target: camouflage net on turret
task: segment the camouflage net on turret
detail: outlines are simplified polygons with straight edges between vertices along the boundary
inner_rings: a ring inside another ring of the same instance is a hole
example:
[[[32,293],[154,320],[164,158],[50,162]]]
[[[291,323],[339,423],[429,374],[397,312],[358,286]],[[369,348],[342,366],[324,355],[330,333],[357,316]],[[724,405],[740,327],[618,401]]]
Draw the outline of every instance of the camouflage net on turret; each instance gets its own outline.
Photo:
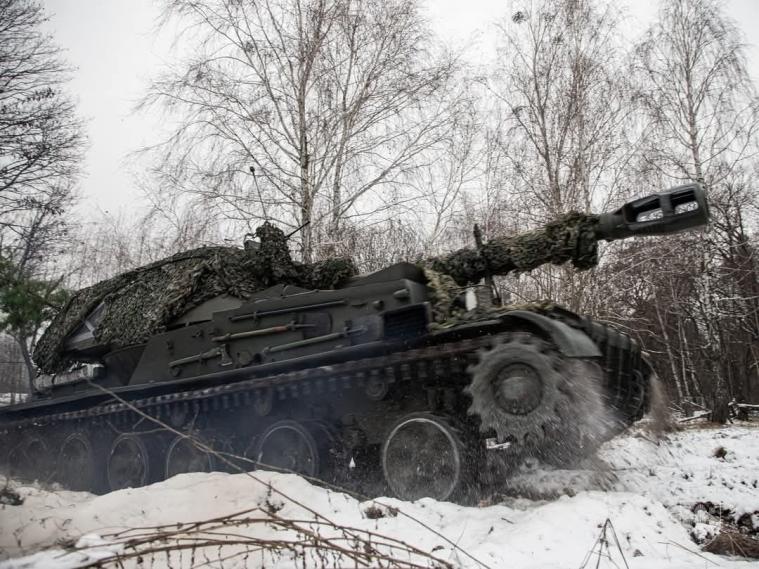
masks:
[[[307,288],[329,289],[340,286],[357,272],[350,259],[333,259],[311,264],[296,263],[290,257],[285,236],[277,227],[267,223],[255,230],[261,244],[258,248],[245,250],[232,247],[206,247],[184,252],[146,266],[122,274],[77,292],[57,315],[38,342],[34,355],[34,361],[44,373],[60,372],[69,365],[64,349],[64,339],[77,329],[102,302],[104,307],[103,314],[94,331],[98,344],[109,344],[112,349],[143,343],[153,334],[163,331],[168,324],[196,306],[216,296],[227,295],[244,300],[255,293],[277,284],[287,284]]]
[[[572,212],[541,228],[510,237],[496,238],[484,244],[480,250],[469,248],[459,250],[446,256],[432,259],[426,263],[435,272],[449,275],[459,285],[464,286],[477,283],[488,274],[495,275],[502,275],[514,272],[527,272],[547,263],[560,264],[570,261],[577,269],[587,269],[597,265],[597,245],[598,239],[596,232],[599,216]]]
[[[334,289],[344,284],[356,271],[352,260],[335,258],[312,264],[295,263],[291,258],[283,231],[267,223],[255,230],[261,244],[258,248],[245,250],[231,247],[207,247],[177,254],[167,259],[130,271],[77,292],[55,318],[38,343],[34,356],[35,362],[44,373],[60,372],[69,365],[64,348],[65,338],[75,331],[97,307],[103,304],[103,313],[93,332],[97,343],[115,349],[141,343],[196,306],[216,296],[227,295],[245,300],[255,293],[280,283],[315,289]],[[442,322],[451,316],[456,298],[464,286],[477,283],[485,276],[532,270],[546,263],[561,264],[570,261],[579,269],[588,269],[597,263],[597,216],[572,213],[539,229],[510,237],[493,239],[478,249],[462,249],[451,254],[421,263],[427,277],[435,322]]]

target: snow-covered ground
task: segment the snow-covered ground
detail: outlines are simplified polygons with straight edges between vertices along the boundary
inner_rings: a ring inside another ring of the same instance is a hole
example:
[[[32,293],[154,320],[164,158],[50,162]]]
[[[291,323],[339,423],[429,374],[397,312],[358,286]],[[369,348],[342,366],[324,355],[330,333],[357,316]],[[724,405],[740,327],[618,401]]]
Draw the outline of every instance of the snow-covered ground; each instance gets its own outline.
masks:
[[[0,505],[0,550],[7,561],[0,563],[1,569],[64,568],[92,565],[116,553],[131,555],[123,567],[326,567],[427,566],[538,568],[625,567],[632,569],[722,567],[737,569],[759,567],[759,562],[718,556],[702,552],[693,537],[703,542],[718,531],[720,523],[715,514],[759,525],[759,426],[687,429],[658,443],[641,433],[622,436],[605,445],[594,471],[523,471],[510,484],[512,494],[521,490],[532,498],[508,496],[489,506],[466,507],[424,499],[411,504],[388,498],[363,503],[344,494],[315,487],[297,476],[262,472],[246,474],[184,474],[149,487],[119,491],[103,496],[10,485],[24,501],[21,505]],[[605,525],[606,542],[598,542]]]

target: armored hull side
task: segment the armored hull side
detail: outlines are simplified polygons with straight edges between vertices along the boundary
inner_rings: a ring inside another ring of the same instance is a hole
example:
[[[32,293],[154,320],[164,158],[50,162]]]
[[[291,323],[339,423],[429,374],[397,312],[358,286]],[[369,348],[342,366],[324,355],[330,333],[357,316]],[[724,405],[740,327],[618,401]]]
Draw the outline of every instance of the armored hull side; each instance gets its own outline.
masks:
[[[505,477],[504,464],[516,465],[526,454],[562,464],[581,456],[643,414],[647,404],[649,371],[636,344],[615,331],[555,307],[542,305],[485,311],[429,333],[430,310],[422,290],[400,295],[403,306],[385,310],[395,292],[412,290],[415,283],[404,279],[354,287],[349,297],[335,298],[335,291],[292,295],[303,306],[316,306],[303,321],[321,322],[320,335],[295,338],[274,312],[290,299],[287,316],[292,317],[294,299],[278,296],[274,305],[256,301],[257,318],[248,321],[247,330],[222,333],[227,343],[240,342],[225,353],[233,362],[228,368],[218,354],[205,359],[171,352],[168,346],[204,328],[185,327],[154,337],[144,350],[126,385],[116,385],[110,370],[104,377],[59,385],[53,396],[7,409],[0,415],[5,461],[20,476],[48,478],[77,489],[101,491],[145,484],[188,470],[253,468],[257,463],[298,472],[367,493],[391,491],[409,499],[434,487],[429,485],[443,471],[448,482],[435,490],[438,499],[465,499],[473,484],[490,484]],[[406,465],[439,459],[449,457],[434,472],[407,485]],[[543,392],[528,410],[513,407],[521,389],[529,391],[530,382]],[[315,314],[336,304],[347,311],[332,330]],[[367,318],[361,298],[385,301],[379,322]],[[489,371],[481,366],[506,348],[508,359]],[[249,314],[245,305],[223,314],[226,319]],[[502,393],[516,380],[517,395],[505,401]],[[230,460],[208,453],[210,448],[238,458]],[[283,349],[274,351],[270,334],[275,334]],[[525,381],[521,366],[538,371]],[[417,447],[412,462],[404,451],[411,445]],[[436,442],[432,446],[419,445],[419,437]],[[185,442],[189,434],[200,446]],[[539,363],[548,361],[548,373]]]
[[[203,249],[181,254],[80,291],[50,325],[34,357],[44,372],[32,401],[0,410],[0,463],[15,476],[58,481],[71,488],[104,491],[146,484],[184,471],[281,468],[369,493],[393,493],[402,498],[469,499],[476,487],[497,483],[527,456],[563,466],[584,456],[646,412],[651,395],[651,370],[636,343],[624,333],[547,303],[515,307],[483,306],[467,311],[462,302],[464,286],[513,270],[529,270],[547,262],[572,262],[580,269],[595,265],[598,240],[677,231],[705,224],[709,214],[701,188],[689,185],[627,204],[617,211],[599,216],[573,214],[535,231],[483,244],[415,265],[402,262],[367,276],[355,276],[352,262],[334,259],[306,266],[291,260],[282,232],[267,224],[259,229],[260,244],[242,249]]]

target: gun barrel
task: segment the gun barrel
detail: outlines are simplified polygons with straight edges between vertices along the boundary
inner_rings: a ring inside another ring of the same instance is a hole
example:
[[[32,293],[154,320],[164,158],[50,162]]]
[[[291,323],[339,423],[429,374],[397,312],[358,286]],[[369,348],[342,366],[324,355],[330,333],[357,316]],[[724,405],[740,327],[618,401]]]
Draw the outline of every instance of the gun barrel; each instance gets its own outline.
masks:
[[[610,241],[638,235],[656,235],[673,233],[704,225],[710,220],[708,206],[702,186],[694,183],[673,188],[667,191],[629,202],[617,210],[599,215],[570,213],[537,229],[508,237],[497,237],[476,248],[464,248],[444,256],[428,260],[424,263],[436,272],[446,274],[461,286],[478,282],[487,275],[504,275],[514,271],[521,272],[529,271],[547,263],[560,264],[570,261],[578,269],[587,269],[597,264],[597,242],[603,239]]]
[[[666,191],[628,202],[616,211],[600,215],[596,233],[599,239],[611,241],[638,235],[657,235],[674,233],[705,225],[709,219],[709,211],[703,187],[696,183],[676,187]]]

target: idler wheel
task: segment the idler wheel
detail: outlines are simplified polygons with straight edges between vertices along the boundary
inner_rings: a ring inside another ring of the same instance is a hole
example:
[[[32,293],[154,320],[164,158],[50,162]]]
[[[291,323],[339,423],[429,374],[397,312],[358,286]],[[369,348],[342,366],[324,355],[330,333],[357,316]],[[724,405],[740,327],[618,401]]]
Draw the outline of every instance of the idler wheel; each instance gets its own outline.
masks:
[[[165,468],[165,477],[169,478],[179,474],[193,472],[211,472],[213,469],[213,460],[211,455],[194,444],[190,438],[178,436],[171,443],[167,452]]]
[[[135,434],[123,434],[116,438],[111,446],[107,464],[107,477],[109,486],[112,491],[130,487],[134,488],[146,485],[149,479],[149,454],[147,446],[141,437]]]
[[[57,463],[57,479],[66,488],[77,491],[89,490],[93,491],[97,483],[96,476],[95,454],[89,437],[85,433],[75,432],[66,437],[61,445]]]
[[[411,414],[398,421],[389,431],[381,450],[381,459],[384,476],[393,493],[400,499],[413,501],[423,497],[430,497],[441,501],[446,500],[464,488],[464,473],[463,445],[456,431],[442,418],[427,414]]]
[[[320,456],[319,447],[314,437],[307,427],[296,421],[290,420],[284,420],[271,424],[257,439],[253,456],[258,468],[289,472],[311,477],[317,476],[320,470]]]

